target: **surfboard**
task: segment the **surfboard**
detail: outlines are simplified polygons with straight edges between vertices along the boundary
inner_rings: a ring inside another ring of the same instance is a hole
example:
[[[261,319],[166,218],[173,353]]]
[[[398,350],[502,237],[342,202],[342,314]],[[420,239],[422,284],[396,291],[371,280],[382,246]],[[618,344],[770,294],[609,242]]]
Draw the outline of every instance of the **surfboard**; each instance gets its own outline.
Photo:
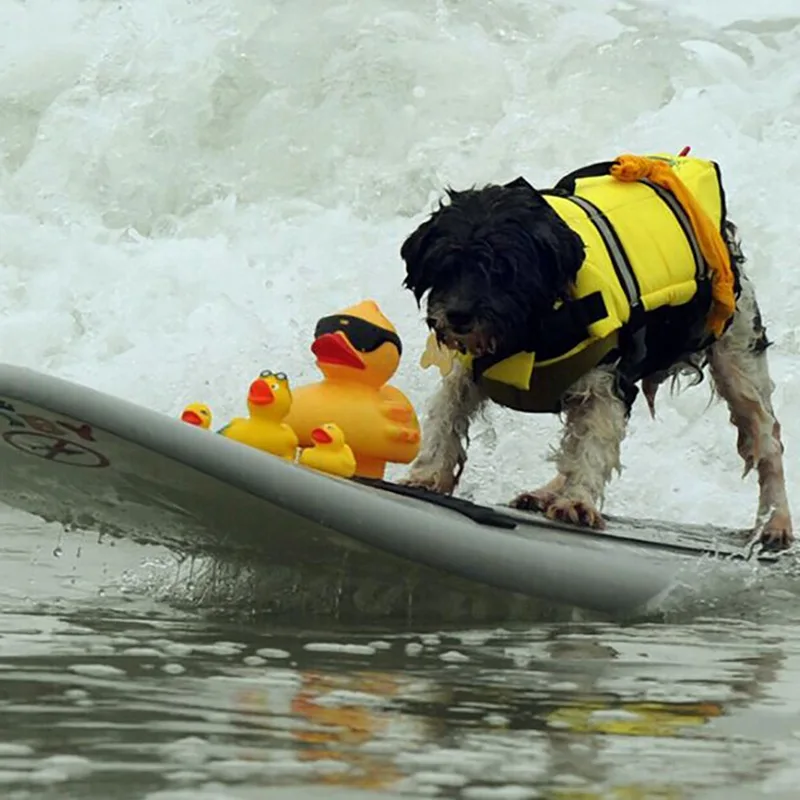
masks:
[[[701,561],[775,559],[754,549],[749,531],[610,516],[607,530],[599,534],[500,505],[484,505],[380,481],[331,477],[285,461],[129,401],[23,367],[0,364],[0,502],[62,526],[164,547],[183,555],[204,556],[248,567],[272,581],[274,613],[290,612],[308,604],[309,587],[317,587],[316,611],[340,614],[375,611],[384,615],[403,614],[427,597],[428,609],[456,603],[469,616],[502,616],[546,603],[615,615],[639,612],[679,585],[691,583]]]

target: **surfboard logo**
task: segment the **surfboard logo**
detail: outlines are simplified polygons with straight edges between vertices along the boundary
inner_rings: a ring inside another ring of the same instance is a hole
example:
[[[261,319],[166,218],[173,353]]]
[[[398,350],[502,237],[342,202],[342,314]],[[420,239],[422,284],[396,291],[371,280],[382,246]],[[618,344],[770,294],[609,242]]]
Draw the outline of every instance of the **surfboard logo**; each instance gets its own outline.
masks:
[[[83,442],[96,442],[92,428],[86,423],[77,424],[60,419],[52,420],[41,416],[17,411],[16,407],[7,401],[0,400],[0,420],[4,420],[11,429],[3,432],[2,438],[8,445],[26,454],[61,464],[78,467],[103,468],[110,466],[110,461],[106,456]]]

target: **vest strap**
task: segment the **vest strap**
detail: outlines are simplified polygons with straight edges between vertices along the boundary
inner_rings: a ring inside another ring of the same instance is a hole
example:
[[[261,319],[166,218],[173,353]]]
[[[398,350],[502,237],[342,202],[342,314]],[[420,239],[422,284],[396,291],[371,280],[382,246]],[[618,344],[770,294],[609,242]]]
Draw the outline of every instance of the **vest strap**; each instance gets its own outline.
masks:
[[[599,207],[582,197],[570,194],[563,197],[579,206],[586,214],[589,221],[594,225],[604,245],[629,305],[630,311],[624,334],[621,338],[620,343],[624,352],[623,360],[632,367],[640,363],[646,357],[646,319],[645,310],[641,302],[641,291],[639,283],[621,240],[613,225]],[[568,176],[561,182],[567,181],[573,177],[587,177],[585,170],[593,170],[592,174],[605,174],[600,171],[607,164],[597,164]]]
[[[565,198],[582,209],[597,230],[605,246],[619,281],[625,293],[627,301],[632,310],[640,305],[641,295],[640,287],[622,242],[612,224],[600,208],[586,199],[575,195],[570,195]]]
[[[590,325],[603,319],[608,315],[607,309],[601,292],[597,291],[581,298],[568,301],[541,319],[541,326],[537,335],[532,338],[532,351],[535,352],[537,361],[547,361],[569,352],[587,338],[587,330]]]
[[[640,183],[644,184],[654,191],[672,212],[690,246],[695,264],[695,277],[698,281],[707,277],[706,263],[689,217],[681,204],[672,192],[648,179],[640,179]]]
[[[537,361],[545,362],[567,353],[584,341],[587,337],[588,326],[605,318],[608,314],[601,291],[597,291],[578,299],[570,300],[548,314],[541,317],[538,330],[532,333],[525,346],[525,352],[534,353]],[[474,359],[472,363],[473,375],[476,380],[490,367],[513,353],[489,354]],[[514,353],[520,348],[515,348]]]
[[[613,161],[605,161],[583,166],[569,173],[561,178],[554,187],[554,191],[560,194],[574,195],[577,180],[585,178],[606,176],[610,174],[611,168],[615,162]]]

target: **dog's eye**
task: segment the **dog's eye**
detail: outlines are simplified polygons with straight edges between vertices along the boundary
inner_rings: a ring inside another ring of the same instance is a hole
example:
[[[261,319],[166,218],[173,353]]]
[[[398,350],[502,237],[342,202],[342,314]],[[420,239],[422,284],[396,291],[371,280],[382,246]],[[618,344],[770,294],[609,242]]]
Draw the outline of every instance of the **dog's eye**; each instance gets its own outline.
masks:
[[[471,316],[469,313],[457,311],[449,311],[447,314],[447,319],[449,324],[455,327],[461,327],[470,324]]]

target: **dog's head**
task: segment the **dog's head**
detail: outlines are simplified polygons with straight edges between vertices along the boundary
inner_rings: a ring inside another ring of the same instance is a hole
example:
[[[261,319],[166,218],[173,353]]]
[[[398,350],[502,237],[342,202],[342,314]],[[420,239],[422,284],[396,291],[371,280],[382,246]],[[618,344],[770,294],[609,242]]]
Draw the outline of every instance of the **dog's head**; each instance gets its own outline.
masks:
[[[583,241],[558,216],[535,189],[527,185],[504,186],[489,185],[483,188],[461,191],[447,190],[448,205],[440,202],[438,209],[406,239],[400,250],[407,272],[403,285],[413,292],[419,305],[426,294],[427,323],[443,345],[478,357],[490,353],[512,351],[529,340],[539,318],[551,310],[558,299],[565,297],[584,259]]]

